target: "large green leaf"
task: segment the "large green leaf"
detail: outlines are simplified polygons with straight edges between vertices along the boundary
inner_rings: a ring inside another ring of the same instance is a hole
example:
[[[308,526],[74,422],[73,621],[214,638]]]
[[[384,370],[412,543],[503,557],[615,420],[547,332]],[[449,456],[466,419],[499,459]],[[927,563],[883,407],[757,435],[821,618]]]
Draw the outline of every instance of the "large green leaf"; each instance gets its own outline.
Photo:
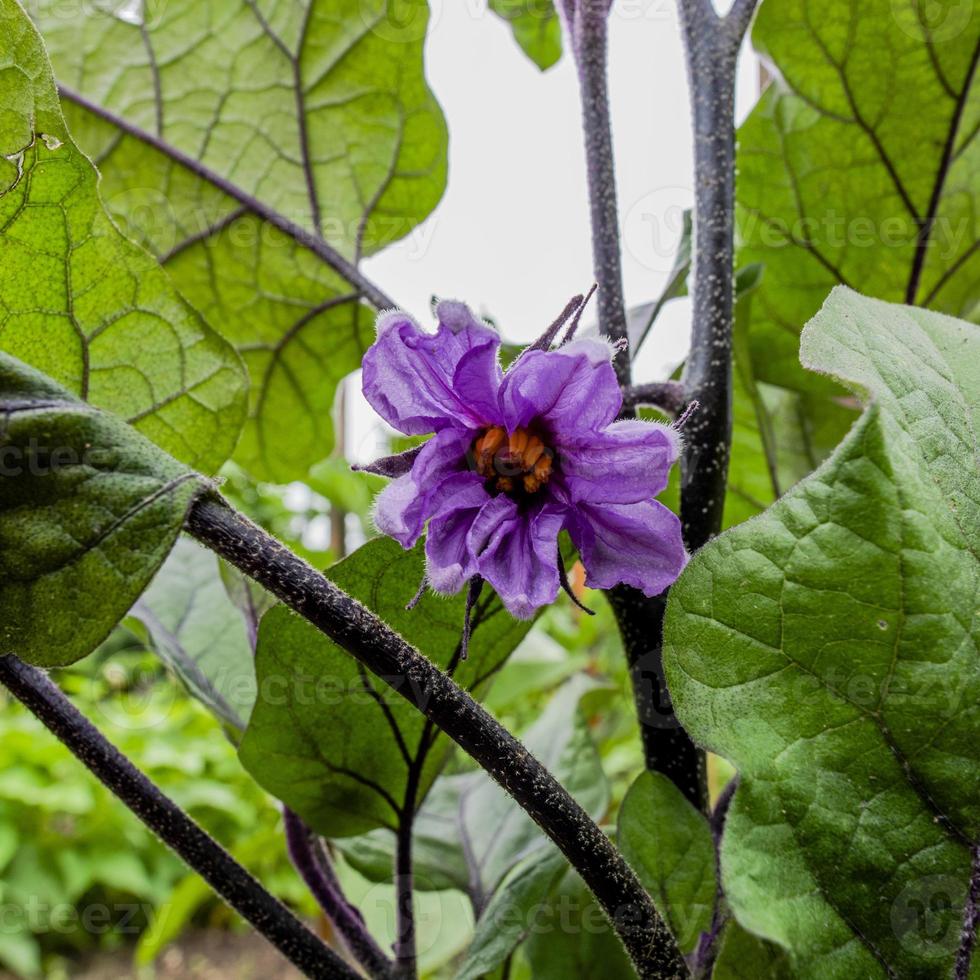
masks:
[[[71,139],[63,119],[48,60],[37,32],[15,0],[0,0],[0,149],[0,348],[42,371],[85,400],[120,415],[170,453],[199,470],[211,473],[233,452],[245,412],[245,377],[239,357],[178,295],[156,261],[117,232],[99,200],[97,171]]]
[[[107,636],[147,585],[175,541],[191,502],[205,482],[119,419],[85,404],[48,378],[6,354],[0,353],[0,650],[41,666],[66,665],[88,654]]]
[[[773,65],[774,81],[738,133],[738,264],[764,262],[767,272],[755,303],[751,342],[756,375],[764,381],[812,390],[829,390],[828,381],[801,371],[797,361],[798,333],[835,284],[842,283],[882,299],[919,304],[963,317],[975,316],[980,298],[980,177],[980,90],[976,69],[980,40],[980,20],[971,4],[948,0],[925,4],[917,0],[763,0],[753,32],[753,44]]]
[[[802,359],[807,366],[833,375],[870,401],[864,414],[831,458],[759,518],[722,535],[699,552],[671,592],[665,627],[667,676],[678,715],[697,741],[733,762],[743,777],[726,824],[722,861],[726,893],[741,924],[788,949],[800,974],[810,977],[949,976],[957,948],[971,867],[969,846],[980,837],[980,683],[976,626],[980,497],[976,435],[980,380],[978,328],[939,314],[868,299],[839,287],[803,334]]]
[[[696,946],[701,933],[709,931],[715,906],[717,877],[714,842],[706,819],[667,777],[660,773],[644,772],[634,783],[623,800],[618,821],[618,842],[625,858],[637,873],[684,953],[690,953]]]
[[[284,607],[277,607],[262,617],[256,663],[259,696],[239,752],[245,766],[260,783],[325,836],[349,836],[380,827],[395,828],[407,803],[412,812],[421,802],[446,759],[452,744],[434,729],[417,709],[366,670],[349,654]],[[528,631],[531,623],[513,620],[490,590],[475,607],[473,635],[467,660],[459,662],[464,597],[445,598],[429,593],[409,612],[405,608],[423,578],[423,545],[406,552],[390,538],[377,538],[326,572],[331,581],[366,605],[440,667],[451,670],[457,683],[477,695]]]
[[[148,644],[174,671],[191,693],[235,733],[244,731],[256,695],[253,653],[246,620],[229,596],[215,556],[190,538],[183,537],[177,543],[164,565],[130,612],[131,620],[141,624]],[[242,597],[250,596],[241,580],[232,578],[231,583],[242,588]]]
[[[102,170],[107,204],[116,218],[164,262],[181,290],[244,355],[252,381],[250,420],[236,458],[258,477],[282,482],[303,476],[309,466],[328,455],[333,441],[331,408],[338,380],[355,368],[374,334],[357,290],[321,261],[301,235],[290,237],[268,222],[268,208],[355,262],[409,233],[435,206],[445,187],[447,135],[442,114],[424,79],[422,54],[429,9],[425,0],[317,0],[288,4],[259,0],[232,0],[217,6],[186,0],[119,11],[117,3],[92,4],[82,22],[65,18],[58,0],[40,0],[35,5],[65,97],[74,101],[69,122]],[[279,424],[290,418],[290,439],[283,439]]]

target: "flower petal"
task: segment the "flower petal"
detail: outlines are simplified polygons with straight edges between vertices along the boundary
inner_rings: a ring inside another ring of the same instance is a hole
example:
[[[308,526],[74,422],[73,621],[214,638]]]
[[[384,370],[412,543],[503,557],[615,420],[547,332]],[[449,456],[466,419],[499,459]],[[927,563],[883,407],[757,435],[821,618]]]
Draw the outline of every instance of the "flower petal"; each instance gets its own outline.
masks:
[[[467,537],[473,523],[483,507],[491,500],[484,487],[484,480],[474,473],[460,473],[445,480],[440,487],[438,506],[430,520],[425,546],[427,577],[433,590],[446,594],[455,594],[476,572],[475,560],[467,546]]]
[[[660,423],[637,420],[624,420],[612,424],[600,432],[591,434],[586,438],[561,439],[558,443],[558,463],[563,481],[573,501],[628,504],[651,499],[666,487],[670,467],[678,458],[680,447],[679,433],[671,427]]]
[[[565,510],[545,502],[522,512],[509,497],[502,495],[491,500],[481,511],[471,527],[467,541],[470,552],[477,557],[476,569],[494,588],[510,613],[520,619],[531,618],[538,608],[554,601],[559,585],[557,566],[558,545],[557,540],[565,518]]]
[[[444,429],[424,444],[410,472],[389,483],[376,499],[374,518],[378,530],[396,539],[405,549],[413,546],[421,534],[425,521],[437,506],[443,482],[461,472],[479,481],[478,474],[468,472],[467,452],[473,438],[472,433],[456,429]]]
[[[657,500],[631,504],[579,505],[569,529],[573,542],[578,549],[587,573],[587,585],[594,588],[610,588],[621,583],[635,587],[648,596],[658,595],[673,583],[685,566],[688,557],[682,541],[680,520]]]
[[[407,434],[422,434],[454,426],[476,428],[496,422],[496,418],[484,418],[483,406],[492,406],[496,416],[496,392],[501,376],[497,360],[500,338],[493,329],[477,320],[462,304],[443,302],[436,307],[441,321],[435,334],[426,333],[406,314],[396,310],[384,313],[378,318],[377,339],[363,358],[362,386],[366,398],[380,415],[395,428]],[[463,367],[461,382],[467,387],[457,388],[456,371]]]
[[[533,419],[541,419],[552,431],[553,435],[590,432],[604,428],[616,418],[622,406],[622,396],[611,361],[611,348],[604,342],[592,339],[580,339],[552,351],[533,350],[523,354],[505,375],[500,389],[499,400],[504,423],[510,431],[528,425]]]

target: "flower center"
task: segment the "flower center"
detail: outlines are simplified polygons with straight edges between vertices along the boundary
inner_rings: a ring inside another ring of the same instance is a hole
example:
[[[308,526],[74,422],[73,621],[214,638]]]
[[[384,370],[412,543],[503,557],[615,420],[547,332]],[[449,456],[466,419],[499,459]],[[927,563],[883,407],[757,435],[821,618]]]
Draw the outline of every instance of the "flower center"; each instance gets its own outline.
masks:
[[[521,490],[527,493],[535,493],[548,481],[552,473],[554,454],[539,437],[525,429],[518,429],[509,436],[504,428],[497,426],[486,430],[473,444],[476,471],[488,480],[491,488],[498,492],[511,494]]]

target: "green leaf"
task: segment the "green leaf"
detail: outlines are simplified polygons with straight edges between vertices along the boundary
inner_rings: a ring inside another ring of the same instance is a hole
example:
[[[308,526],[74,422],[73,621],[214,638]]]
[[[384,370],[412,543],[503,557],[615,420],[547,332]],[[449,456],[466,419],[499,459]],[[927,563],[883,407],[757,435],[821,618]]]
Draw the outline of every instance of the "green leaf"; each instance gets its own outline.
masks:
[[[761,976],[768,980],[789,980],[793,975],[786,952],[776,945],[767,942],[751,934],[734,921],[729,921],[719,940],[719,950],[711,976],[713,980],[758,980]]]
[[[870,300],[839,287],[803,333],[802,359],[809,368],[832,374],[869,401],[866,411],[830,459],[759,518],[722,535],[697,554],[672,590],[664,629],[667,677],[678,716],[699,743],[730,760],[742,776],[727,823],[721,861],[726,894],[741,924],[790,951],[796,970],[806,976],[950,975],[957,947],[970,871],[969,845],[980,836],[980,691],[976,629],[980,495],[976,451],[980,348],[976,327],[939,314]]]
[[[665,775],[645,771],[633,784],[622,803],[618,824],[618,844],[626,860],[636,872],[684,953],[690,953],[696,946],[701,933],[709,931],[715,904],[717,885],[715,850],[708,822]]]
[[[831,391],[827,381],[801,371],[797,359],[798,333],[835,284],[842,283],[885,300],[914,303],[961,316],[974,315],[980,300],[980,252],[977,248],[980,153],[977,123],[980,101],[976,67],[980,42],[980,21],[969,4],[947,2],[925,5],[916,0],[764,0],[753,31],[753,44],[773,65],[774,81],[738,133],[737,264],[763,262],[768,270],[755,304],[751,345],[758,379],[811,391]]]
[[[548,69],[560,59],[562,51],[561,25],[551,0],[489,0],[489,9],[510,24],[515,39],[524,52],[542,71]]]
[[[246,621],[229,597],[219,571],[218,558],[190,538],[182,537],[149,587],[131,610],[129,615],[145,627],[148,644],[167,665],[171,667],[193,696],[203,703],[219,720],[237,732],[243,732],[255,699],[256,687],[252,644],[249,640]]]
[[[191,0],[137,7],[123,17],[111,5],[90,5],[82,22],[65,18],[57,0],[39,0],[35,6],[66,100],[75,101],[68,118],[80,142],[99,162],[107,204],[114,218],[163,262],[182,292],[241,352],[252,380],[249,420],[235,458],[258,478],[281,482],[303,477],[308,467],[329,454],[334,440],[331,410],[338,381],[356,368],[373,337],[372,313],[358,301],[358,293],[313,251],[303,235],[313,234],[354,263],[410,233],[438,203],[446,183],[447,136],[444,118],[423,76],[423,47],[429,15],[426,0],[313,0],[303,5],[231,0],[217,11]],[[299,236],[285,234],[249,205],[251,199],[302,229]],[[281,419],[290,419],[288,439],[283,437]]]
[[[165,559],[180,530],[191,501],[206,486],[202,478],[166,454],[119,419],[83,403],[44,375],[0,352],[0,589],[0,649],[42,667],[73,663],[96,648],[131,607]]]
[[[168,452],[202,472],[214,472],[234,449],[245,413],[245,377],[239,357],[175,291],[167,276],[148,254],[125,239],[111,222],[99,199],[96,170],[71,139],[62,116],[51,72],[39,35],[15,0],[0,0],[0,35],[5,39],[0,61],[0,98],[5,109],[0,116],[0,266],[0,348],[40,369],[80,398],[120,415]]]
[[[487,975],[504,962],[532,928],[536,912],[546,900],[557,879],[566,870],[567,864],[562,854],[555,848],[546,848],[533,853],[514,866],[504,877],[480,916],[473,938],[462,964],[455,976],[455,980],[476,980]]]
[[[577,874],[568,872],[549,900],[536,908],[531,932],[523,947],[534,980],[561,980],[600,977],[604,980],[635,980],[636,974],[621,943],[593,897]]]
[[[522,860],[553,848],[530,817],[481,770],[439,778],[414,823],[414,859],[418,888],[456,888],[468,894],[476,910],[483,909],[505,876]],[[523,743],[595,819],[599,819],[608,807],[610,792],[597,751],[579,705],[598,685],[582,674],[562,685],[535,723],[520,736]],[[388,831],[381,830],[339,844],[349,862],[363,874],[375,881],[390,881],[394,845],[393,837]]]
[[[283,606],[264,615],[259,632],[256,669],[260,694],[239,751],[242,762],[259,783],[327,837],[351,836],[379,827],[394,828],[407,797],[418,807],[450,752],[451,743],[430,726],[422,714],[384,683],[370,675],[353,657]],[[479,696],[491,676],[530,629],[530,623],[512,619],[488,589],[474,611],[474,628],[467,661],[457,662],[465,602],[462,595],[449,599],[428,593],[411,612],[405,609],[423,577],[423,544],[407,552],[390,538],[377,538],[325,573],[343,590],[358,599],[439,666],[450,671],[459,684]]]

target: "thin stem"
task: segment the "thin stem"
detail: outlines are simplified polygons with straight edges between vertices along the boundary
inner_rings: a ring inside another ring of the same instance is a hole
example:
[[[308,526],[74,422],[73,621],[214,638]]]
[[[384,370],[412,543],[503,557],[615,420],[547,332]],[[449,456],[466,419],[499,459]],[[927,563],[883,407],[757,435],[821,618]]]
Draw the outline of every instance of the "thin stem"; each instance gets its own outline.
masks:
[[[358,980],[358,974],[311,932],[203,830],[153,784],[84,717],[46,674],[11,655],[0,657],[0,680],[72,753],[152,831],[206,881],[235,910],[308,977]]]
[[[406,980],[412,980],[417,974],[417,958],[414,910],[414,883],[412,846],[415,809],[417,804],[417,780],[410,771],[409,785],[406,791],[403,810],[399,823],[396,838],[395,877],[396,903],[396,931],[395,952],[398,975]]]
[[[594,273],[598,288],[598,321],[601,334],[611,340],[624,343],[614,360],[620,385],[628,385],[632,377],[622,279],[619,223],[607,80],[609,0],[560,0],[559,5],[564,15],[579,76],[591,218]]]
[[[366,609],[257,526],[216,498],[200,497],[188,516],[187,528],[201,542],[250,576],[351,654],[447,734],[478,763],[514,798],[559,848],[588,885],[615,928],[641,977],[685,977],[689,973],[676,944],[633,871],[603,832],[535,757],[448,676]]]
[[[316,848],[316,841],[312,832],[296,814],[286,807],[283,813],[286,841],[291,860],[323,911],[343,939],[350,952],[372,977],[387,980],[394,976],[391,962],[384,954],[367,929],[362,919],[346,900],[333,877],[326,873]]]
[[[693,552],[721,529],[731,440],[732,344],[734,298],[734,200],[735,178],[734,94],[737,54],[755,6],[754,0],[739,0],[727,18],[719,18],[709,0],[679,0],[694,129],[695,196],[693,250],[693,312],[692,343],[683,378],[689,400],[697,400],[701,406],[687,429],[682,460],[681,518],[687,545]]]
[[[211,184],[259,217],[311,251],[360,292],[365,299],[379,310],[396,308],[397,304],[377,286],[363,275],[357,267],[329,245],[316,233],[304,228],[243,190],[193,157],[181,151],[166,141],[145,131],[67,87],[59,86],[60,96],[113,125],[122,132],[150,146]]]
[[[706,980],[712,975],[719,950],[719,942],[723,930],[729,919],[729,915],[725,907],[723,886],[721,876],[721,847],[725,825],[733,797],[738,785],[738,777],[734,776],[723,789],[709,817],[709,822],[715,856],[716,886],[711,923],[708,931],[701,934],[694,956],[695,961],[694,972],[696,978]]]

